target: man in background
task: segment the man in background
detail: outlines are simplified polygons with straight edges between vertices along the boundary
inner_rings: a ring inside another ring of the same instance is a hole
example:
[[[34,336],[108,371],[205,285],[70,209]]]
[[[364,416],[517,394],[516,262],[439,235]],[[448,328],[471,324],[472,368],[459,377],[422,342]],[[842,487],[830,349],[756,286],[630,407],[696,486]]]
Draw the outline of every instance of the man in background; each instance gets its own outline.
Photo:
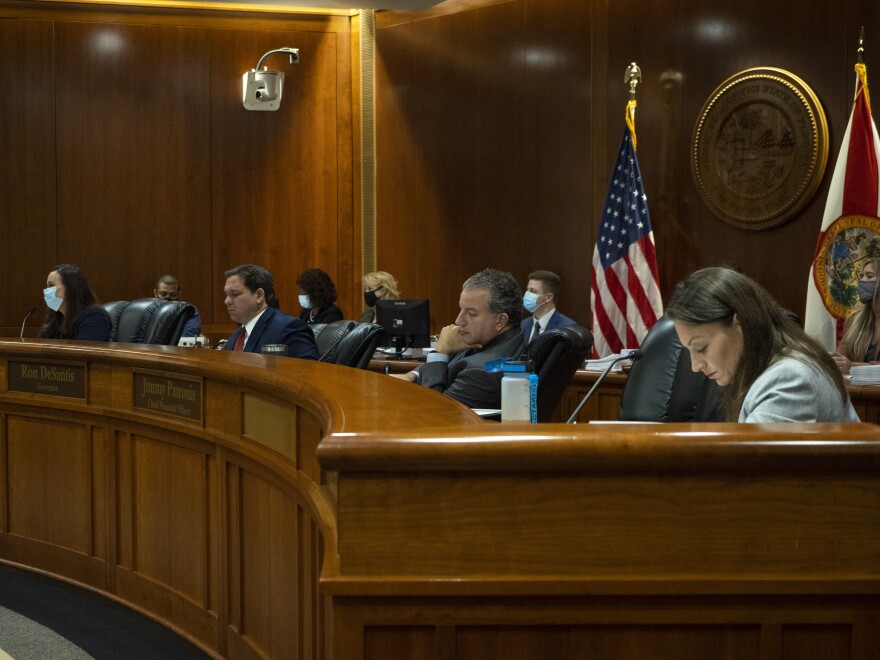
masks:
[[[268,270],[256,264],[243,264],[225,272],[224,301],[231,320],[241,325],[229,338],[224,346],[226,350],[260,353],[263,346],[269,344],[283,344],[287,346],[287,353],[289,357],[317,360],[319,356],[313,332],[306,323],[281,312],[277,307],[273,278]]]
[[[164,300],[176,301],[180,299],[180,287],[178,279],[172,275],[163,275],[157,282],[154,292],[154,297]],[[201,333],[201,319],[197,308],[193,305],[194,313],[191,319],[187,322],[182,333],[181,337],[198,337]]]
[[[545,270],[538,270],[529,274],[528,279],[527,289],[523,297],[523,307],[533,315],[522,322],[522,335],[527,344],[545,331],[575,325],[574,321],[557,310],[556,306],[561,288],[561,278],[555,273]]]
[[[521,289],[512,274],[493,269],[486,269],[469,278],[463,285],[459,303],[461,311],[454,324],[444,327],[439,335],[436,351],[429,354],[426,363],[411,372],[395,376],[411,382],[415,382],[445,394],[472,408],[501,409],[501,374],[500,370],[490,373],[485,370],[486,363],[503,358],[517,358],[522,348],[523,342],[519,327],[521,315]]]

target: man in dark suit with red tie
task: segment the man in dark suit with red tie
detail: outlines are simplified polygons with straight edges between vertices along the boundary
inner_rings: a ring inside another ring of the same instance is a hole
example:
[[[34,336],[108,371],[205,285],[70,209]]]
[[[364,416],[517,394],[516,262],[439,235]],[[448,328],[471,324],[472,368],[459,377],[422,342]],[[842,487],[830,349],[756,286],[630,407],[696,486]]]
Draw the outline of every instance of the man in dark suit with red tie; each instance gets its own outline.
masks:
[[[304,322],[283,313],[277,309],[273,278],[268,270],[256,264],[243,264],[225,272],[226,280],[224,290],[226,306],[231,319],[242,325],[228,338],[224,350],[260,353],[262,346],[269,344],[285,344],[288,348],[287,356],[315,360],[319,357],[313,332]]]

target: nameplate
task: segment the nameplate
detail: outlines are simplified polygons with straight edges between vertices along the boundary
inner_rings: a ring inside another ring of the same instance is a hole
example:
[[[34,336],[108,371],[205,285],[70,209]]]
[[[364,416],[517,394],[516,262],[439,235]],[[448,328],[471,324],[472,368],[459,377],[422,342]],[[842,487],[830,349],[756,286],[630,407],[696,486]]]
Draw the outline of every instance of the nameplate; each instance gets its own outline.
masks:
[[[63,397],[75,398],[85,400],[86,396],[86,370],[85,365],[78,365],[11,360],[8,363],[8,391]]]
[[[176,416],[195,421],[202,422],[202,380],[197,378],[190,379],[177,376],[167,376],[159,374],[134,371],[132,383],[133,387],[133,407],[158,413]]]

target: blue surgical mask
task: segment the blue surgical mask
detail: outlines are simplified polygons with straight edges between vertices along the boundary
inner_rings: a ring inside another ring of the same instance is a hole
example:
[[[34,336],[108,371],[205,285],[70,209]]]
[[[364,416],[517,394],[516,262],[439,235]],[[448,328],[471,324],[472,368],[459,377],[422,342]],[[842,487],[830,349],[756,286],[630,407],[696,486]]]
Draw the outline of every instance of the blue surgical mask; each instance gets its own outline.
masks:
[[[523,306],[528,312],[533,313],[537,310],[540,305],[538,302],[538,294],[530,291],[526,291],[523,297]]]
[[[57,312],[60,308],[64,298],[60,298],[56,295],[57,287],[53,286],[43,289],[45,303],[50,309]]]
[[[858,293],[859,299],[862,304],[869,304],[873,301],[877,284],[876,280],[868,280],[864,281],[860,280],[858,284]]]
[[[299,303],[302,308],[307,309],[311,309],[311,304],[308,295],[304,294],[299,294]]]

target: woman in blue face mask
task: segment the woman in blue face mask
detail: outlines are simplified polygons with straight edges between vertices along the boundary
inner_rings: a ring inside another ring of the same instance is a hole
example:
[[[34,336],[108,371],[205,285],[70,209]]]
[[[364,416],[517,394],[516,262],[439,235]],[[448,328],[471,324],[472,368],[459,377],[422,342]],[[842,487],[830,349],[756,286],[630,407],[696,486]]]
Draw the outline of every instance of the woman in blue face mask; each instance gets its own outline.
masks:
[[[43,294],[48,311],[38,337],[52,339],[73,339],[106,342],[110,340],[111,324],[108,314],[100,305],[86,278],[78,266],[70,264],[60,264],[49,273]]]
[[[859,307],[847,319],[844,326],[844,334],[841,342],[832,356],[842,373],[847,374],[853,365],[870,363],[880,360],[878,346],[880,339],[880,328],[877,323],[878,313],[880,309],[880,299],[878,299],[877,282],[880,271],[880,259],[875,258],[866,262],[862,270],[858,284]]]
[[[335,286],[327,272],[317,268],[304,271],[297,279],[296,283],[299,289],[299,301],[302,311],[298,317],[310,325],[330,323],[344,319],[342,310],[334,304],[337,298]]]

